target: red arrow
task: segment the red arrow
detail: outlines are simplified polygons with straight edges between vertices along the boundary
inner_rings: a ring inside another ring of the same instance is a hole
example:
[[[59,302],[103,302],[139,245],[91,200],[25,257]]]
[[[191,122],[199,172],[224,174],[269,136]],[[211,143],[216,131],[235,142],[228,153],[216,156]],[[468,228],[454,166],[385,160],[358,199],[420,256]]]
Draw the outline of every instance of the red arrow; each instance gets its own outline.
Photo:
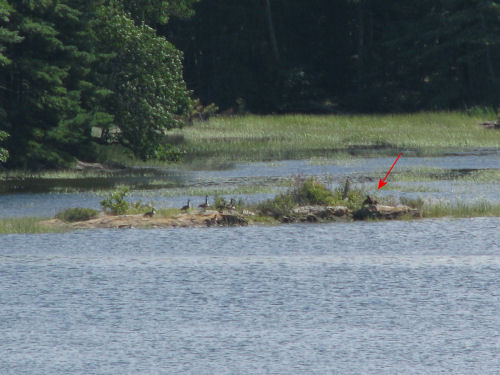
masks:
[[[385,185],[388,183],[384,181],[386,180],[386,179],[392,170],[395,165],[402,154],[403,153],[400,153],[395,161],[386,175],[383,180],[381,179],[379,179],[379,182],[378,189],[380,189]]]

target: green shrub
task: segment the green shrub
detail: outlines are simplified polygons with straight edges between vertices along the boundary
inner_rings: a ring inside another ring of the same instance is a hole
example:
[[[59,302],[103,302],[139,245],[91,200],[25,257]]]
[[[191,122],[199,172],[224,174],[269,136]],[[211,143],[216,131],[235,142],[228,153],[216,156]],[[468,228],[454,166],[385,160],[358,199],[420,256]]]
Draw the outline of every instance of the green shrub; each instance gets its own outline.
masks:
[[[291,194],[295,202],[300,205],[333,205],[338,203],[338,197],[322,183],[313,177],[312,177],[305,180],[298,178],[296,183],[296,187],[292,190]]]
[[[286,216],[290,215],[293,208],[298,206],[293,197],[290,193],[285,193],[278,195],[274,198],[260,203],[257,207],[260,212],[264,215],[272,216],[276,219]]]
[[[96,217],[100,212],[94,209],[77,207],[78,208],[70,208],[60,212],[56,214],[56,218],[66,222],[71,222],[84,221]]]
[[[104,211],[116,215],[120,215],[124,214],[128,211],[130,207],[130,203],[124,200],[124,198],[129,191],[129,188],[122,188],[117,191],[113,192],[109,197],[100,202],[101,205]]]
[[[186,152],[181,150],[177,147],[169,144],[160,144],[156,149],[155,154],[155,158],[161,161],[178,162],[182,160],[185,153]]]
[[[226,209],[230,207],[233,207],[238,210],[242,209],[245,207],[245,203],[243,199],[239,198],[241,199],[236,200],[235,198],[231,198],[229,202],[223,197],[216,195],[214,198],[214,202],[213,207],[218,210],[222,210]]]
[[[347,205],[347,207],[351,209],[355,209],[360,208],[363,204],[363,202],[366,198],[366,194],[363,190],[356,188],[351,188],[348,193],[347,196],[346,200],[340,201],[341,206],[342,205]],[[342,197],[343,191],[342,189],[338,189],[337,192],[339,199]],[[375,195],[374,199],[379,200]]]
[[[217,195],[214,198],[214,205],[213,203],[214,208],[218,210],[222,210],[225,209],[228,203],[226,202],[225,198]]]

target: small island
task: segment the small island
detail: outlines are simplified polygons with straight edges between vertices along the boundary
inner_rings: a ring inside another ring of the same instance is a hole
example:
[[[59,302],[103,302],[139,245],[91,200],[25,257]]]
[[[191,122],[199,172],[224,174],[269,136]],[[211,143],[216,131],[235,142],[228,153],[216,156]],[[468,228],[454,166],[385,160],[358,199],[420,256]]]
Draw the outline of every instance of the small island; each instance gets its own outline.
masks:
[[[43,221],[42,225],[54,228],[82,229],[97,228],[161,228],[262,225],[271,225],[293,223],[314,223],[340,221],[411,218],[419,217],[420,213],[417,208],[402,204],[392,204],[378,200],[355,188],[350,187],[349,180],[341,187],[332,191],[314,177],[306,179],[298,179],[288,191],[257,205],[249,205],[233,199],[229,202],[220,197],[215,197],[212,206],[208,201],[208,195],[198,208],[192,208],[190,203],[180,209],[156,209],[151,204],[147,205],[137,202],[132,204],[124,199],[127,189],[112,193],[108,198],[102,201],[103,211],[81,208],[68,209],[58,214],[56,218]]]

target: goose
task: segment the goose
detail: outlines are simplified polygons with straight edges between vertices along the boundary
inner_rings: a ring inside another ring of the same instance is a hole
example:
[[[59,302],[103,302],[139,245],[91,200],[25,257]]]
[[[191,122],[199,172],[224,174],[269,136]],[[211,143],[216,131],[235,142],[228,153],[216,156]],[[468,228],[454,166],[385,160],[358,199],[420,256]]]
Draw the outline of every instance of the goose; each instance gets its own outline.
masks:
[[[377,201],[368,195],[367,196],[367,197],[363,203],[363,205],[377,205],[378,203],[378,201]]]
[[[342,200],[345,200],[347,198],[350,191],[350,181],[349,177],[347,177],[345,183],[343,190]]]
[[[226,208],[230,210],[232,210],[236,209],[236,202],[234,198],[231,198],[230,203],[226,205]]]
[[[150,217],[149,218],[153,217],[156,213],[156,209],[153,207],[151,207],[151,210],[147,212],[142,216],[146,217]]]
[[[181,208],[181,210],[186,211],[190,209],[191,207],[190,199],[188,199],[187,204]]]
[[[206,195],[205,200],[206,201],[198,206],[200,208],[201,208],[205,209],[211,206],[210,205],[208,202],[208,195]]]

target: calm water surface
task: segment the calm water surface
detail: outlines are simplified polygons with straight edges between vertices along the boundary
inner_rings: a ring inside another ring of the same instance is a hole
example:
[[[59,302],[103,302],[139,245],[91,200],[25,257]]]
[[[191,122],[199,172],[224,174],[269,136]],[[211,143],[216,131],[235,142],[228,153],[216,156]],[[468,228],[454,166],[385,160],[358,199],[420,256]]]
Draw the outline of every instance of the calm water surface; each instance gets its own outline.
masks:
[[[0,374],[10,375],[65,374],[474,374],[500,374],[500,217],[453,220],[423,220],[408,222],[366,222],[266,227],[157,230],[96,230],[44,235],[2,235],[0,239]]]
[[[151,168],[161,175],[169,176],[165,181],[165,185],[173,179],[187,187],[194,187],[226,190],[231,188],[257,184],[274,185],[295,175],[327,177],[332,181],[331,187],[336,187],[343,182],[346,176],[351,176],[355,179],[368,175],[384,176],[395,158],[373,157],[371,158],[356,158],[344,160],[328,159],[294,160],[238,164],[223,170],[188,170],[168,169],[162,170]],[[41,216],[53,216],[58,212],[71,207],[86,207],[100,209],[100,202],[106,194],[99,194],[88,192],[72,193],[0,194],[0,217]],[[494,202],[500,202],[500,185],[496,183],[481,183],[465,181],[441,180],[443,181],[398,183],[399,185],[422,186],[432,192],[399,192],[395,190],[376,191],[378,179],[373,177],[373,181],[363,184],[363,188],[369,192],[386,195],[417,197],[421,196],[425,199],[438,199],[450,201],[471,201],[482,199]],[[447,169],[500,169],[500,152],[491,152],[484,155],[466,154],[459,156],[425,157],[408,157],[403,155],[393,171],[403,170],[418,167],[431,167]],[[196,205],[203,202],[203,197],[183,195],[182,188],[157,189],[133,191],[128,199],[132,201],[142,200],[144,202],[154,201],[157,207],[182,207],[189,198]],[[270,198],[276,194],[267,194],[231,195],[226,197],[242,198],[249,203],[259,202]],[[177,197],[170,194],[174,189],[178,192]]]

